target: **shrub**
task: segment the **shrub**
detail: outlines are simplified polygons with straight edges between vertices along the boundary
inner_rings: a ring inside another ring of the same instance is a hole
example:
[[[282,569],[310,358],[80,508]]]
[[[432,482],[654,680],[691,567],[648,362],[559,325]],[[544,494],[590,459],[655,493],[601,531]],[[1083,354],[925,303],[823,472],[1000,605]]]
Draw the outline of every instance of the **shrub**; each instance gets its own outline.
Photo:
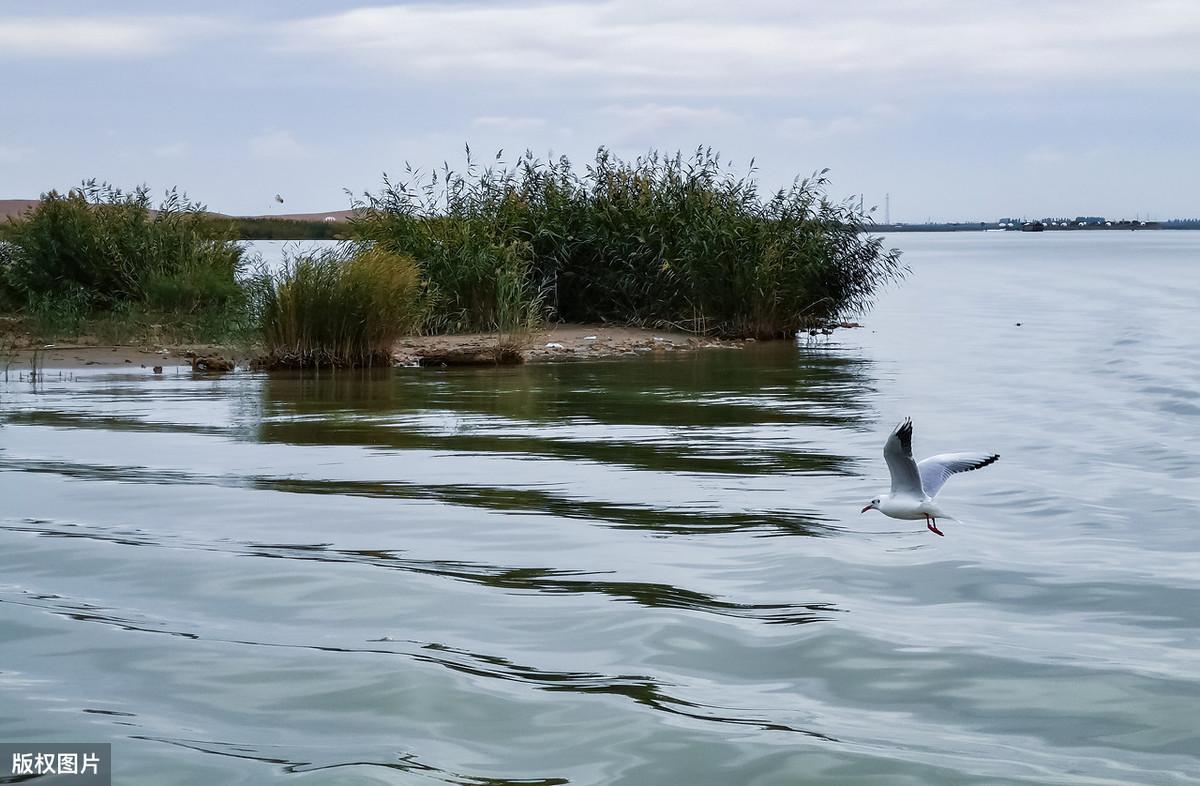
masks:
[[[392,345],[401,336],[418,328],[424,316],[426,300],[416,263],[411,258],[377,247],[361,245],[301,256],[287,261],[282,269],[261,282],[259,316],[268,365],[293,367],[358,366],[390,363]]]
[[[12,219],[2,231],[7,250],[0,257],[0,276],[11,293],[28,305],[40,300],[65,298],[91,312],[110,310],[121,304],[143,304],[151,308],[176,309],[191,313],[210,308],[223,308],[239,296],[236,279],[243,262],[243,249],[231,239],[229,222],[219,222],[204,212],[204,207],[172,189],[157,209],[152,211],[148,190],[144,186],[127,193],[108,185],[89,181],[65,195],[52,191],[43,195],[39,206],[19,219]]]
[[[669,326],[725,336],[783,337],[807,325],[867,309],[878,286],[903,274],[897,250],[884,251],[878,238],[868,235],[872,220],[848,202],[830,200],[824,171],[763,198],[754,179],[754,167],[740,177],[708,149],[699,149],[689,158],[651,154],[626,163],[603,149],[581,174],[564,158],[544,162],[527,153],[513,166],[478,167],[470,160],[461,175],[446,168],[427,176],[410,168],[401,182],[384,177],[383,190],[358,202],[352,224],[357,236],[416,257],[436,296],[428,327],[434,330],[493,329],[504,308],[527,316],[541,311],[543,301],[551,316],[564,321],[608,321]],[[523,309],[500,301],[519,297]]]
[[[152,310],[185,314],[193,314],[234,303],[240,298],[242,293],[237,280],[228,270],[206,264],[189,263],[179,270],[168,272],[155,271],[147,274],[141,282],[144,302]]]
[[[16,261],[17,255],[21,253],[19,247],[0,238],[0,311],[6,311],[18,309],[22,300],[22,294],[9,279],[7,272]],[[0,227],[1,233],[4,227]]]
[[[81,289],[56,294],[30,297],[25,307],[25,319],[35,335],[47,339],[54,339],[64,336],[74,336],[84,332],[88,314],[88,295]]]
[[[432,189],[420,203],[408,200],[398,192],[390,192],[378,206],[351,219],[356,237],[398,253],[411,255],[419,262],[421,274],[428,285],[431,305],[425,326],[427,331],[456,333],[488,331],[510,332],[535,323],[540,317],[540,299],[535,282],[532,247],[528,241],[498,228],[489,203],[467,201],[478,195],[461,193],[448,199],[446,215],[439,214]]]

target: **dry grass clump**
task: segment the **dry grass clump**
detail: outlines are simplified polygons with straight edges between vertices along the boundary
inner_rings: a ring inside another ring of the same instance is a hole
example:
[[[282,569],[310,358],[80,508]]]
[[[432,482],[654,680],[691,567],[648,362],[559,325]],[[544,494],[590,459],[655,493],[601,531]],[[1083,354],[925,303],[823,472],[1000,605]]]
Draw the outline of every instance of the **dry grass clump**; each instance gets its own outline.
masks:
[[[301,256],[288,261],[280,272],[269,274],[261,286],[259,316],[268,367],[343,367],[391,364],[391,348],[399,337],[417,330],[424,318],[427,299],[413,258],[371,246],[356,246]]]

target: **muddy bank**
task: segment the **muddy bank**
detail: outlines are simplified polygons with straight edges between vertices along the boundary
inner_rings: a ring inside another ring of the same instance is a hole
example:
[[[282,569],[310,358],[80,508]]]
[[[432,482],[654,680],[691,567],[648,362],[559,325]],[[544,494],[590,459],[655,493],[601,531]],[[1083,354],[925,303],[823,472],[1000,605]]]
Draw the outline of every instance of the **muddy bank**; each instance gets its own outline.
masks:
[[[100,368],[143,368],[150,372],[157,367],[165,369],[191,368],[192,360],[189,354],[194,348],[168,348],[144,346],[106,346],[64,343],[29,346],[6,352],[0,352],[0,380],[6,367],[11,378],[16,374],[29,372],[36,362],[36,368],[50,370]],[[202,357],[213,355],[233,358],[234,354],[227,348],[217,347],[196,347]]]
[[[393,347],[393,364],[407,366],[482,365],[600,359],[692,351],[704,349],[736,350],[755,340],[726,340],[697,336],[683,332],[601,325],[566,325],[558,324],[533,332],[516,345],[502,345],[495,334],[471,334],[405,337]],[[101,346],[81,340],[39,345],[26,337],[16,346],[0,347],[0,373],[7,364],[11,374],[28,370],[36,353],[38,367],[46,369],[106,368],[140,368],[152,373],[157,366],[165,370],[192,369],[198,358],[199,371],[221,371],[225,360],[240,369],[250,368],[255,354],[253,350],[207,345],[168,346]],[[845,327],[858,326],[848,322]]]
[[[598,359],[631,356],[655,352],[663,353],[710,348],[739,348],[744,342],[705,338],[681,332],[601,325],[567,325],[557,324],[533,332],[517,346],[502,345],[495,334],[475,334],[407,337],[396,344],[393,355],[399,364],[435,366],[439,365],[484,364],[498,360],[503,363]]]

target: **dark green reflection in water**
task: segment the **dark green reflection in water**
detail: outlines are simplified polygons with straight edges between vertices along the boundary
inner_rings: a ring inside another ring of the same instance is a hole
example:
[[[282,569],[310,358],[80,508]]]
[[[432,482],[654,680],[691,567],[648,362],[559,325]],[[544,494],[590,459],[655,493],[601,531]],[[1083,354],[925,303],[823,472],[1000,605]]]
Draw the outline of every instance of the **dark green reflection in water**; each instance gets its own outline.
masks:
[[[133,735],[129,738],[168,744],[179,748],[236,759],[240,759],[278,766],[285,773],[301,773],[356,768],[380,768],[418,775],[425,779],[461,786],[564,786],[571,781],[565,778],[494,778],[468,775],[428,764],[415,754],[407,753],[398,755],[393,761],[369,760],[354,760],[325,764],[291,759],[257,753],[254,749],[245,745],[215,741],[155,737],[147,735]]]
[[[102,480],[159,485],[187,485],[253,488],[299,494],[313,494],[392,499],[423,499],[514,513],[519,512],[553,514],[558,517],[584,519],[619,528],[637,528],[676,534],[709,534],[754,530],[766,535],[803,535],[820,536],[827,533],[828,525],[815,518],[788,511],[753,513],[696,512],[573,499],[533,489],[518,489],[493,486],[406,483],[401,481],[375,482],[339,480],[310,480],[249,475],[214,475],[141,467],[30,461],[9,461],[10,468],[26,472],[59,475],[84,480]]]
[[[746,350],[713,351],[628,362],[570,363],[507,368],[383,371],[316,376],[272,376],[264,385],[264,418],[259,434],[261,440],[294,444],[343,444],[403,449],[420,448],[475,453],[504,452],[536,458],[581,459],[654,471],[771,474],[785,472],[846,474],[850,460],[830,452],[797,450],[793,439],[771,444],[772,430],[787,426],[859,426],[867,412],[863,394],[871,392],[864,362],[845,355],[809,351],[780,342]],[[742,440],[694,442],[691,435],[711,435],[716,428],[740,429],[753,425],[761,435],[753,451],[741,450]],[[432,412],[460,418],[449,432],[419,418]],[[622,439],[622,434],[639,426],[653,427],[662,433]],[[554,427],[587,427],[596,429],[564,438]],[[605,426],[619,427],[611,436],[602,433]]]
[[[741,350],[719,350],[648,357],[635,361],[579,362],[492,368],[378,370],[324,375],[271,375],[265,389],[266,413],[324,417],[332,412],[356,413],[405,412],[432,410],[491,415],[531,422],[569,422],[579,418],[604,424],[672,426],[731,426],[785,423],[850,426],[860,422],[868,407],[859,394],[869,392],[868,362],[839,353],[813,351],[785,342],[774,342]]]
[[[20,524],[0,526],[2,531],[34,533],[46,537],[79,539],[133,546],[165,546],[192,550],[230,553],[261,558],[355,564],[433,576],[504,590],[544,594],[594,594],[647,607],[687,610],[727,617],[755,620],[769,624],[798,625],[826,620],[838,610],[829,604],[756,604],[731,602],[709,594],[661,583],[605,580],[593,572],[537,567],[513,567],[454,560],[426,560],[409,558],[396,551],[361,549],[337,549],[325,544],[239,542],[230,540],[185,542],[146,532],[104,532],[60,526],[48,521],[29,520]],[[85,609],[76,609],[71,613],[84,613]]]

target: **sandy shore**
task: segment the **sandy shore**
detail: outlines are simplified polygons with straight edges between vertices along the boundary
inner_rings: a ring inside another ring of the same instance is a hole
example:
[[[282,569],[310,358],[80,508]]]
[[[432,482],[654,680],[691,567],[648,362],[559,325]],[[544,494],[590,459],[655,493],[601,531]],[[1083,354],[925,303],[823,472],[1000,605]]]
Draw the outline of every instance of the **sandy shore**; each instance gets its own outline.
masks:
[[[721,347],[740,347],[744,342],[711,339],[680,332],[605,325],[556,324],[532,333],[524,343],[519,355],[526,362],[607,358],[637,355],[650,352],[670,352]],[[409,337],[397,343],[394,353],[398,363],[440,365],[438,358],[443,355],[456,356],[485,355],[495,352],[498,343],[495,334],[470,334],[464,335]]]
[[[26,347],[6,353],[0,352],[0,379],[6,366],[10,379],[15,375],[28,373],[35,358],[38,368],[48,370],[99,368],[143,368],[150,372],[156,367],[168,368],[191,367],[191,361],[187,354],[193,348],[166,348],[123,346],[104,346],[64,342],[60,344],[48,344],[36,347]],[[221,347],[196,347],[197,354],[211,354],[231,357],[229,350]]]
[[[711,348],[739,348],[746,342],[705,338],[681,332],[601,325],[550,325],[529,335],[519,350],[521,362],[537,362],[631,357],[647,353],[666,353]],[[233,360],[239,368],[248,368],[250,359],[244,352],[225,347],[200,345],[180,346],[102,346],[83,340],[34,345],[26,338],[19,347],[0,356],[0,372],[7,363],[10,375],[28,371],[36,353],[39,367],[50,370],[96,368],[133,368],[152,373],[156,366],[165,370],[191,366],[191,356]],[[446,356],[468,357],[475,355],[491,357],[498,344],[495,334],[464,334],[439,336],[413,336],[402,339],[394,347],[394,359],[397,365],[443,365],[436,359]]]

